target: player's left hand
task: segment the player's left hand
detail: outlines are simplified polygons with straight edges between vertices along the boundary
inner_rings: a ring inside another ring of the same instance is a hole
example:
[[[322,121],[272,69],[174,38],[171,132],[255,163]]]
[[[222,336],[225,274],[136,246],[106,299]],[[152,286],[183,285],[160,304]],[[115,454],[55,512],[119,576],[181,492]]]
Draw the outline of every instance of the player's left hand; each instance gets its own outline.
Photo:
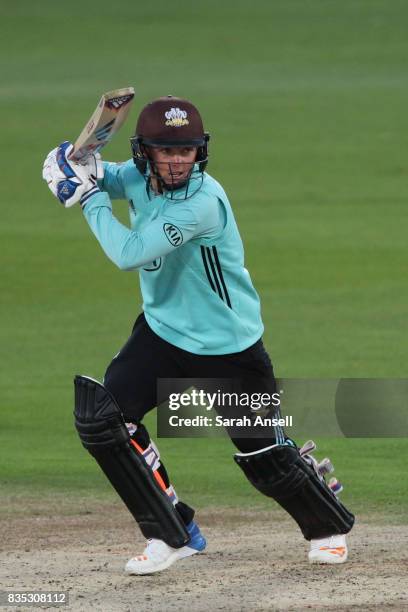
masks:
[[[103,168],[101,158],[99,153],[89,156],[84,163],[79,163],[67,159],[72,150],[73,146],[70,142],[66,141],[49,153],[44,163],[42,176],[47,183],[52,192],[66,208],[71,207],[79,201],[83,207],[89,197],[100,191],[96,181],[103,178]]]

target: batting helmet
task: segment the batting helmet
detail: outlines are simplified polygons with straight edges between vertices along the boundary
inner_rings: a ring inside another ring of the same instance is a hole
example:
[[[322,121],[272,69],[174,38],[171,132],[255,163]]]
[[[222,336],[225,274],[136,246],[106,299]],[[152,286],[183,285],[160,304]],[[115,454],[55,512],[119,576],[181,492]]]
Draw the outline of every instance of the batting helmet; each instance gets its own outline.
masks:
[[[193,174],[199,173],[201,186],[204,171],[208,161],[208,146],[209,134],[204,131],[202,119],[198,110],[190,101],[169,95],[155,100],[146,105],[142,110],[137,121],[135,136],[131,138],[132,155],[136,166],[145,178],[149,177],[149,168],[166,193],[187,186],[184,198],[192,196],[198,189],[194,189],[193,193],[189,192],[188,187]],[[148,152],[148,147],[197,147],[197,153],[195,163],[187,180],[181,185],[171,185],[165,184],[156,170]]]

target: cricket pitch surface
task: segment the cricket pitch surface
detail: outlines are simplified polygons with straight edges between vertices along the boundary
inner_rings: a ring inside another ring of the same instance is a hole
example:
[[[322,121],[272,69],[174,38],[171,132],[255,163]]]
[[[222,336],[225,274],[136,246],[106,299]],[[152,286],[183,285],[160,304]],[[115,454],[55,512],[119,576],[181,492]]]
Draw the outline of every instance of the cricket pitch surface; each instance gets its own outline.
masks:
[[[37,504],[23,514],[7,514],[1,518],[0,590],[69,591],[69,606],[61,606],[62,610],[115,612],[143,610],[168,612],[185,611],[190,612],[292,610],[401,610],[408,610],[408,525],[383,525],[381,518],[370,515],[359,517],[349,539],[349,561],[343,565],[333,566],[308,565],[307,557],[308,545],[293,522],[277,508],[269,512],[211,508],[199,511],[196,518],[208,542],[206,551],[178,562],[164,572],[149,576],[126,576],[122,569],[129,557],[142,553],[144,541],[133,520],[121,504],[86,502],[70,514],[58,515],[58,504],[54,498],[53,512],[42,513]],[[21,607],[9,607],[11,611],[30,609]]]

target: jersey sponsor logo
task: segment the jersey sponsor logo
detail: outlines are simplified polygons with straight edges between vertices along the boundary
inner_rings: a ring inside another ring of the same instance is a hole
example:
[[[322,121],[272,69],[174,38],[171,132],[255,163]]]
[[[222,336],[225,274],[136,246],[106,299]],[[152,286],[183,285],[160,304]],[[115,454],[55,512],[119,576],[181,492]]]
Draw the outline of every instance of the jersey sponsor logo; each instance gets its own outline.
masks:
[[[206,274],[212,290],[226,303],[228,307],[232,309],[231,301],[227,289],[224,279],[216,247],[214,245],[213,248],[201,246],[201,253]]]
[[[154,260],[145,267],[143,269],[144,271],[153,272],[151,271],[156,271],[161,267],[162,263],[162,259],[161,257]]]
[[[183,242],[183,236],[181,231],[178,227],[174,225],[166,222],[163,226],[164,233],[171,244],[175,247],[180,246]]]
[[[165,116],[166,120],[165,125],[172,127],[180,127],[184,125],[188,125],[189,123],[187,116],[187,112],[177,107],[176,108],[172,107],[169,111],[165,112]]]

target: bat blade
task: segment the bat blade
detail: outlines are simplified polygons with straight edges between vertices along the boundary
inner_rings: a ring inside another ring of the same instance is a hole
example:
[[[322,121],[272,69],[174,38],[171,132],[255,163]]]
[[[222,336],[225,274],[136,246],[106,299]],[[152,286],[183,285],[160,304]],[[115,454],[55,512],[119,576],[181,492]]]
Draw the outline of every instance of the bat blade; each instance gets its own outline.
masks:
[[[88,156],[97,152],[109,142],[122,126],[127,117],[132,105],[134,98],[134,90],[132,86],[111,91],[103,94],[94,112],[74,144],[74,148],[68,158],[74,161],[85,161]]]

